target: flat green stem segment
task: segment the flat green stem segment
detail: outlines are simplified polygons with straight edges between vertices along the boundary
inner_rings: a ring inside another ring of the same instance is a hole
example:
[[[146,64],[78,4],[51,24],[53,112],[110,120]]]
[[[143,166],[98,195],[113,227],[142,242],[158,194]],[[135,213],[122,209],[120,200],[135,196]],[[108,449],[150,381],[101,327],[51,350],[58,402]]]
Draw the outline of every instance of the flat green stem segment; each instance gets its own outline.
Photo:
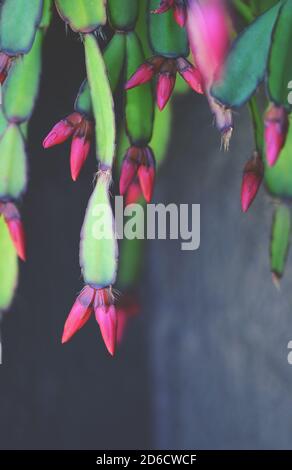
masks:
[[[31,49],[35,36],[36,32],[41,20],[43,8],[43,0],[6,0],[1,2],[0,13],[0,50],[10,55],[26,54]]]
[[[250,112],[252,119],[256,149],[261,156],[262,152],[264,140],[264,125],[262,115],[259,109],[259,107],[257,101],[256,96],[253,96],[249,101],[249,106]]]
[[[17,199],[25,190],[27,182],[26,157],[24,142],[22,134],[18,126],[11,123],[4,132],[0,140],[0,199]]]
[[[125,34],[121,33],[116,33],[111,40],[104,52],[104,60],[106,67],[109,81],[112,92],[116,90],[122,71],[125,58],[126,46],[126,41]],[[79,92],[74,105],[75,110],[79,112],[90,116],[92,112],[91,98],[90,91],[87,79],[83,81],[83,82],[79,90]]]
[[[76,32],[88,33],[93,31],[106,23],[106,0],[55,0],[56,6],[60,15],[65,22],[69,24],[72,30]]]
[[[150,82],[132,89],[126,92],[126,126],[128,135],[132,145],[147,145],[151,139],[153,130],[154,108],[154,102],[151,84]],[[126,43],[127,41],[127,63],[126,70],[127,80],[145,60],[141,43],[135,31],[127,34]]]
[[[265,169],[265,184],[267,189],[273,196],[287,198],[292,198],[292,151],[291,153],[292,145],[292,120],[290,117],[290,123],[289,130],[286,142],[284,147],[276,163],[273,167],[269,167],[266,163]],[[266,158],[263,160],[266,162]]]
[[[87,75],[91,94],[91,99],[96,125],[97,159],[105,166],[111,167],[113,162],[115,151],[115,142],[116,132],[114,106],[112,94],[103,58],[94,35],[86,34],[84,40]]]
[[[49,27],[52,17],[52,0],[44,0],[44,4],[43,9],[41,21],[39,25],[39,28],[46,29]]]
[[[98,287],[105,287],[114,283],[116,278],[118,250],[115,234],[114,225],[114,220],[109,198],[109,189],[111,174],[108,170],[107,172],[99,172],[97,183],[89,202],[84,222],[81,233],[80,254],[80,263],[85,283]]]
[[[138,14],[138,5],[141,0],[108,0],[108,6],[109,20],[111,25],[115,30],[122,31],[130,31],[134,29],[137,20]]]
[[[29,53],[22,57],[16,59],[11,69],[3,87],[3,104],[4,112],[8,120],[12,122],[16,122],[20,123],[29,119],[32,113],[38,92],[41,72],[41,52],[43,36],[43,31],[38,31],[36,35],[34,43]]]
[[[275,208],[275,210],[273,222],[272,227],[272,231],[270,247],[270,253],[271,271],[279,277],[283,275],[284,270],[289,247],[290,240],[291,226],[291,218],[290,209],[286,205],[282,204]]]
[[[292,0],[286,0],[286,2],[283,6],[279,15],[273,35],[273,38],[271,51],[268,68],[268,90],[271,100],[275,103],[284,107],[290,111],[292,107],[288,102],[288,86],[292,79],[292,60],[291,56],[292,44]]]
[[[16,251],[12,242],[10,236],[8,229],[4,220],[3,216],[0,216],[0,254],[1,252],[0,261],[0,280],[1,278],[0,287],[0,312],[8,309],[12,301],[15,290],[17,284],[18,276],[18,264]]]
[[[246,103],[264,78],[272,39],[272,35],[279,12],[283,2],[279,3],[259,17],[244,30],[235,41],[227,59],[224,71],[223,78],[212,87],[211,93],[215,99],[224,105],[230,107],[239,107]]]
[[[155,10],[159,4],[159,0],[150,0],[149,13],[149,25],[150,43],[154,54],[171,58],[182,57],[187,57],[189,53],[189,49],[186,30],[178,25],[174,19],[172,9],[162,14],[152,14],[150,10]]]

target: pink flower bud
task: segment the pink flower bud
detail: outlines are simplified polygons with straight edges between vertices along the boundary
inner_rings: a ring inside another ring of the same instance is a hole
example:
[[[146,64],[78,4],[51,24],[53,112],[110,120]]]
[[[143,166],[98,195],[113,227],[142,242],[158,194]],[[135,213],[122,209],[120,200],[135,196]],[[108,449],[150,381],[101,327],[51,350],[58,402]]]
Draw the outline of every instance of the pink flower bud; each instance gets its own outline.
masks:
[[[156,92],[156,98],[158,107],[160,111],[162,111],[168,102],[170,98],[174,88],[176,80],[176,75],[172,73],[166,72],[160,72],[158,76]]]
[[[146,147],[143,152],[143,157],[137,173],[141,189],[144,197],[147,203],[150,203],[153,194],[155,178],[155,161],[153,153],[150,147]]]
[[[151,80],[154,75],[155,71],[153,64],[149,62],[145,62],[145,63],[141,65],[125,84],[125,89],[128,90],[140,85],[146,83]]]
[[[174,18],[178,25],[183,28],[185,26],[187,17],[187,12],[185,4],[185,0],[176,0],[173,9],[174,7]]]
[[[225,2],[224,0],[207,0],[201,1],[193,0],[189,0],[188,5],[187,28],[191,49],[196,62],[204,78],[205,86],[209,89],[214,80],[218,80],[221,76],[223,65],[228,52],[230,41],[230,34],[229,19]]]
[[[241,204],[243,212],[247,212],[249,208],[254,200],[261,185],[264,174],[264,168],[262,160],[256,151],[254,156],[246,163],[243,174],[241,193]]]
[[[140,164],[141,156],[141,149],[137,147],[131,146],[128,150],[122,164],[120,179],[119,185],[120,189],[120,194],[125,195],[138,170],[138,165]]]
[[[289,125],[288,115],[285,109],[272,104],[268,109],[265,115],[265,139],[266,155],[267,161],[269,166],[273,166],[277,161],[282,150],[285,144],[288,131]]]
[[[10,236],[15,247],[17,253],[19,257],[22,261],[26,261],[25,235],[23,226],[18,209],[16,207],[13,203],[4,203],[1,208],[1,212],[3,216],[9,230]]]
[[[177,58],[177,65],[178,71],[180,74],[188,84],[193,90],[200,94],[204,94],[204,81],[201,73],[198,68],[194,67],[190,62],[183,58],[179,58],[178,60]]]
[[[6,79],[13,60],[13,58],[9,56],[2,52],[0,52],[0,84],[3,84]]]
[[[81,122],[83,118],[81,114],[77,113],[74,113],[66,118],[58,122],[52,129],[43,142],[43,147],[46,149],[64,142],[73,134]]]
[[[157,9],[151,11],[151,13],[156,14],[160,14],[164,13],[169,10],[169,9],[173,7],[175,0],[161,0],[159,5]]]
[[[115,306],[113,305],[114,301],[110,288],[105,289],[99,289],[96,294],[94,305],[95,316],[100,328],[101,333],[105,344],[109,353],[113,356],[115,352],[116,343],[117,337],[117,316]]]
[[[81,329],[88,320],[92,312],[92,308],[95,295],[95,290],[89,286],[85,286],[81,293],[78,296],[70,312],[65,324],[62,339],[62,344],[70,340],[73,335],[80,329]]]
[[[135,178],[131,183],[128,188],[126,195],[125,205],[133,204],[136,204],[143,196],[138,178]]]
[[[138,314],[140,310],[140,307],[136,299],[129,295],[125,295],[120,299],[116,308],[117,318],[117,344],[120,345],[124,337],[125,333],[129,320]]]
[[[91,122],[84,120],[84,122],[77,130],[74,135],[72,140],[70,160],[71,174],[73,181],[76,181],[83,166],[86,160],[90,150],[91,140],[91,133],[92,135],[91,126]]]

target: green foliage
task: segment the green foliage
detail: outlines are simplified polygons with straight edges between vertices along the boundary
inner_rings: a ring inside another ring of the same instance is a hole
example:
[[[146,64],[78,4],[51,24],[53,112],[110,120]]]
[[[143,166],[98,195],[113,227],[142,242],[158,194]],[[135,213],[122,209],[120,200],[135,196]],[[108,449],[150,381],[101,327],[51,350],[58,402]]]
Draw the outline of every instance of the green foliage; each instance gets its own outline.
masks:
[[[221,103],[229,107],[239,107],[247,102],[258,86],[264,78],[266,71],[268,58],[272,39],[272,35],[274,28],[282,3],[280,2],[258,18],[239,35],[234,44],[229,55],[225,66],[223,78],[212,87],[212,95]]]
[[[25,0],[6,0],[1,2],[2,3],[0,13],[0,50],[10,55],[26,54],[31,49],[35,36],[36,32],[42,17],[43,7],[43,0],[35,0],[31,1]]]
[[[270,248],[270,252],[271,270],[278,278],[282,276],[284,271],[287,255],[289,247],[291,227],[291,220],[290,209],[286,205],[282,204],[276,207],[272,227],[272,231]]]
[[[87,75],[91,94],[92,106],[96,124],[97,159],[103,164],[111,168],[114,157],[115,149],[115,141],[116,133],[114,107],[112,95],[103,58],[94,36],[87,34],[84,40],[86,63]]]
[[[17,125],[10,124],[4,132],[0,140],[0,197],[2,200],[9,199],[17,199],[22,194],[26,187],[27,180],[26,163],[26,155],[23,137]]]
[[[68,23],[73,31],[87,33],[91,32],[95,30],[106,23],[106,13],[105,0],[55,0],[56,6],[60,15],[66,23]]]
[[[38,93],[41,70],[41,52],[43,36],[43,32],[38,30],[33,46],[28,54],[14,61],[8,77],[3,87],[3,105],[5,114],[8,120],[12,122],[22,122],[28,120],[31,116]]]
[[[153,14],[149,11],[149,24],[150,44],[155,55],[162,55],[169,58],[183,57],[187,57],[189,53],[189,49],[186,31],[185,29],[178,26],[173,17],[172,9],[163,14]],[[159,4],[159,0],[150,0],[150,10],[155,10]]]
[[[131,142],[134,145],[146,145],[151,139],[153,128],[154,106],[151,83],[149,82],[127,91],[126,98],[126,122],[127,132]],[[135,31],[127,34],[126,42],[127,44],[127,61],[126,72],[127,80],[145,60],[141,43]]]
[[[117,266],[117,255],[118,251],[114,231],[114,221],[108,193],[110,181],[110,176],[109,172],[100,172],[96,186],[90,199],[81,233],[80,256],[80,263],[85,283],[98,287],[105,287],[115,282]]]

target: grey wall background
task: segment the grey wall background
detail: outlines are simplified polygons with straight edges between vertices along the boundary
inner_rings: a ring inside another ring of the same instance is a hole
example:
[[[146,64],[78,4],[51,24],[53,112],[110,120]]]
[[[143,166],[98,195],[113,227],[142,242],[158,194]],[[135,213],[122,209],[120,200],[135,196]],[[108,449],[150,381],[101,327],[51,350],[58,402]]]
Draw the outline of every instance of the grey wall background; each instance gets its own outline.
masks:
[[[262,190],[250,214],[242,216],[239,201],[242,165],[253,149],[248,117],[245,112],[236,117],[236,130],[229,154],[219,153],[219,139],[204,99],[191,95],[177,99],[173,135],[167,163],[162,170],[155,195],[156,202],[201,203],[201,247],[197,252],[180,252],[179,242],[148,242],[146,262],[140,289],[143,300],[143,314],[131,324],[125,343],[114,360],[109,358],[99,337],[98,329],[93,320],[64,348],[59,342],[66,315],[80,286],[78,259],[79,233],[95,167],[94,157],[89,160],[78,183],[70,182],[68,144],[44,153],[40,141],[55,121],[71,112],[74,96],[83,77],[82,46],[72,34],[65,35],[63,24],[57,21],[46,42],[43,78],[40,97],[30,131],[30,185],[23,202],[23,211],[27,233],[29,261],[21,267],[20,285],[12,308],[2,323],[3,355],[4,364],[0,368],[0,448],[114,449],[181,448],[292,448],[292,370],[287,361],[287,345],[292,336],[291,261],[288,266],[280,294],[274,289],[270,277],[268,259],[269,226],[272,214],[270,200]]]

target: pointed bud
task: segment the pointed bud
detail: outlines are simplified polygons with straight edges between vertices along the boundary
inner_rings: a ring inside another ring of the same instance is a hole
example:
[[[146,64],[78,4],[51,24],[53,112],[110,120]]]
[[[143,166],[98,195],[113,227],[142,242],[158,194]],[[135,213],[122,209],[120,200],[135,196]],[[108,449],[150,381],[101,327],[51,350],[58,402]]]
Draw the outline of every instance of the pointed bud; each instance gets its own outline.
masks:
[[[273,166],[277,161],[282,150],[285,144],[288,131],[289,125],[288,115],[285,109],[272,104],[268,109],[265,115],[265,139],[266,155],[267,161],[269,166]]]
[[[187,17],[187,12],[184,0],[176,0],[174,7],[174,18],[178,25],[182,28],[185,26]]]
[[[129,186],[127,191],[126,196],[125,204],[126,206],[130,204],[136,204],[143,196],[141,188],[139,182],[138,178],[135,178]]]
[[[105,344],[109,353],[113,356],[115,352],[116,343],[117,335],[117,316],[115,306],[113,305],[114,301],[110,288],[105,289],[99,289],[96,294],[94,305],[95,316],[100,328],[101,333]]]
[[[72,140],[71,149],[70,162],[71,170],[71,174],[73,181],[76,181],[84,164],[86,160],[90,150],[92,130],[91,125],[86,119],[77,130],[74,135]]]
[[[162,111],[168,102],[172,94],[175,85],[176,79],[176,75],[168,72],[161,72],[163,73],[159,73],[157,82],[156,97],[158,107],[160,111]]]
[[[13,203],[4,203],[1,208],[1,212],[3,215],[9,231],[12,240],[19,258],[24,261],[26,260],[25,235],[23,226],[18,209],[16,207]]]
[[[141,189],[144,197],[147,203],[150,203],[152,198],[154,188],[155,176],[155,161],[153,153],[150,147],[146,147],[143,152],[143,157],[137,173]]]
[[[125,89],[128,90],[140,85],[146,83],[151,80],[154,75],[155,71],[154,66],[149,62],[145,62],[145,63],[141,65],[125,84]]]
[[[46,149],[64,142],[72,135],[82,121],[83,117],[78,113],[74,113],[66,118],[58,122],[52,129],[43,142],[43,147]]]
[[[6,79],[13,60],[13,58],[9,56],[2,52],[0,52],[0,84],[3,84],[5,80]]]
[[[261,158],[257,152],[255,152],[253,157],[246,163],[243,174],[241,193],[241,204],[243,212],[247,212],[249,208],[254,200],[261,185],[264,174],[264,166]]]
[[[125,195],[136,174],[138,169],[138,165],[140,164],[141,156],[141,149],[133,146],[128,149],[123,161],[121,170],[119,186],[121,195]]]
[[[169,10],[169,9],[173,7],[174,3],[175,0],[161,0],[158,8],[154,10],[151,11],[151,13],[156,14],[160,14],[164,13]]]
[[[95,294],[95,290],[89,286],[85,286],[81,293],[78,296],[70,312],[65,324],[62,339],[62,344],[70,340],[73,335],[80,329],[81,329],[88,320],[92,312],[92,308]]]
[[[193,90],[200,94],[204,94],[204,81],[202,75],[199,70],[199,69],[193,66],[190,62],[183,58],[179,58],[178,60],[177,58],[177,65],[178,71],[180,74],[188,84]]]

